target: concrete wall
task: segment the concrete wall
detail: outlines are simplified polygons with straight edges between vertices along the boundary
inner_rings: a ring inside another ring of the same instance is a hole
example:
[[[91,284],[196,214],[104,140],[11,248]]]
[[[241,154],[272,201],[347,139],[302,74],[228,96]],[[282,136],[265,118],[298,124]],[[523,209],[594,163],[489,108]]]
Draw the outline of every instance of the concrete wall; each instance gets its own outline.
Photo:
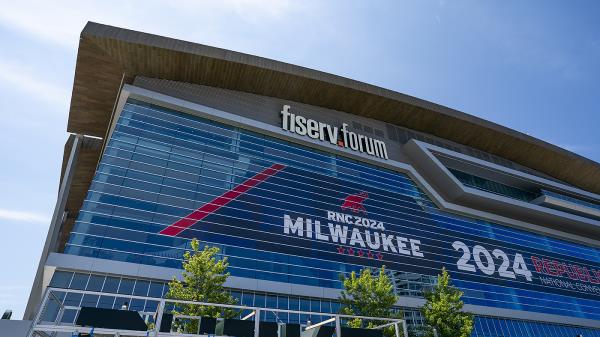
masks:
[[[24,320],[0,320],[0,337],[26,337],[29,330],[31,326],[32,321]]]

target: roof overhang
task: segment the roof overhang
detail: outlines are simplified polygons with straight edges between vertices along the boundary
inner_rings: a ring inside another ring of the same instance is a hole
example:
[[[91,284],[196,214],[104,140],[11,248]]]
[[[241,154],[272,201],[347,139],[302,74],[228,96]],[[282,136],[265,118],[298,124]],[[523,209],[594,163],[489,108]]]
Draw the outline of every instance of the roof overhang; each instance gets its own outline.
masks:
[[[451,140],[510,160],[591,192],[600,193],[600,164],[566,150],[516,131],[458,111],[396,92],[346,78],[269,59],[169,38],[89,22],[81,33],[68,125],[69,132],[102,137],[106,135],[120,87],[124,83],[131,83],[137,75],[205,85],[284,99],[346,112],[387,122]]]

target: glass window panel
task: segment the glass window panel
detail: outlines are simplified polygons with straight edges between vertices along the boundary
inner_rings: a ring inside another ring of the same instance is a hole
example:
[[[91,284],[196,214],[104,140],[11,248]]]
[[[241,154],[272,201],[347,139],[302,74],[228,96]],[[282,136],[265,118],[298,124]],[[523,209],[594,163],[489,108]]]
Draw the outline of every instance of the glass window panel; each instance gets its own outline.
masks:
[[[300,299],[300,311],[311,311],[310,308],[310,300],[308,299]]]
[[[249,306],[254,306],[254,293],[244,292],[242,295],[242,305]]]
[[[81,307],[96,307],[99,299],[99,295],[85,294],[81,302]]]
[[[269,308],[277,308],[277,296],[273,295],[268,295],[267,298],[266,303],[266,307]]]
[[[50,284],[51,287],[62,288],[68,288],[72,278],[73,274],[72,272],[60,271],[56,271],[53,276],[51,281]]]
[[[68,292],[63,303],[66,306],[79,306],[81,302],[82,296],[82,294],[80,293],[74,293]]]
[[[101,308],[112,309],[115,299],[115,297],[111,296],[100,296],[99,302],[98,303],[98,307]]]
[[[162,293],[164,285],[164,283],[160,282],[156,282],[152,281],[150,284],[148,296],[152,297],[156,297],[158,298],[162,297]]]
[[[330,313],[331,313],[331,310],[330,301],[324,299],[324,300],[321,301],[321,312]]]
[[[331,307],[332,313],[339,313],[340,311],[340,307],[341,307],[340,303],[336,302],[331,302]]]
[[[149,288],[150,283],[149,281],[137,280],[135,285],[134,292],[133,294],[137,296],[147,296]]]
[[[266,307],[269,308],[277,308],[277,296],[273,295],[267,295],[266,300]],[[275,314],[271,311],[266,311],[266,320],[269,321],[275,321]]]
[[[144,311],[149,312],[156,312],[158,305],[159,301],[147,300],[146,303],[144,310]]]
[[[61,323],[66,324],[73,324],[78,311],[74,309],[69,309],[65,310],[61,319]]]
[[[103,292],[112,293],[117,293],[118,288],[120,279],[116,277],[113,277],[107,276],[103,288]]]
[[[121,281],[118,291],[119,294],[132,294],[134,286],[135,280],[133,279],[122,278]]]
[[[146,301],[142,299],[132,299],[130,303],[130,310],[137,311],[143,311],[145,307],[145,303]]]
[[[519,336],[520,334],[518,330],[515,326],[513,321],[511,320],[506,320],[506,328],[508,331],[508,336]]]
[[[277,308],[280,309],[288,309],[288,297],[286,296],[278,296]]]
[[[493,332],[490,329],[489,320],[488,318],[482,317],[481,320],[481,326],[483,334],[486,335],[493,336]]]
[[[239,291],[232,291],[231,294],[234,299],[236,304],[241,304],[242,293]]]
[[[277,307],[279,309],[288,309],[288,303],[289,301],[287,296],[278,296],[278,300]],[[277,313],[278,319],[278,321],[287,322],[289,321],[289,318],[288,313],[280,312]]]
[[[114,303],[113,308],[114,309],[129,310],[129,308],[131,300],[130,298],[121,297],[117,297]]]
[[[491,319],[492,325],[496,335],[501,336],[503,335],[503,331],[502,331],[500,323],[498,319],[494,318],[495,319]]]
[[[299,298],[295,297],[290,297],[289,300],[289,309],[292,310],[300,310],[299,304],[300,302]]]
[[[53,291],[54,294],[58,296],[63,295],[59,298],[59,301],[57,301],[53,299],[49,301],[48,302],[46,308],[42,313],[40,318],[42,322],[55,322],[56,319],[60,311],[61,306],[60,304],[60,300],[61,302],[63,297],[64,299],[65,294],[66,293],[62,292]]]
[[[313,299],[309,302],[311,302],[310,307],[310,311],[315,312],[320,312],[321,310],[320,306],[321,302],[320,300]]]
[[[255,294],[255,301],[254,306],[257,307],[265,307],[265,297],[267,296],[260,294]]]
[[[87,284],[90,275],[88,274],[75,273],[70,286],[71,289],[84,290]]]
[[[91,275],[88,282],[86,289],[86,290],[93,291],[101,291],[104,283],[105,277],[104,275]]]

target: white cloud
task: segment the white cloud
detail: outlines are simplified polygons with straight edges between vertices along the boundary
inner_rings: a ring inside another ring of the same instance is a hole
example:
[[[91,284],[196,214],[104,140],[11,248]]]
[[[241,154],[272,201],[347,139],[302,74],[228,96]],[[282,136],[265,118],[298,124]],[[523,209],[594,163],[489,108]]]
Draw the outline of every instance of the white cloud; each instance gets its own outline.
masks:
[[[206,1],[188,0],[186,1],[177,1],[169,2],[169,6],[183,10],[195,12],[200,11],[209,11],[213,13],[217,12],[233,12],[238,15],[241,19],[251,21],[255,18],[259,17],[270,18],[279,18],[283,17],[298,5],[288,0],[234,0]]]
[[[35,98],[41,98],[45,101],[66,108],[68,105],[70,94],[69,90],[65,87],[50,83],[36,75],[34,70],[30,67],[0,59],[0,83],[8,88],[13,88],[25,92]]]
[[[295,9],[308,7],[306,3],[294,3],[289,0],[222,0],[218,1],[198,0],[164,1],[148,0],[143,3],[132,1],[122,1],[109,0],[96,2],[79,0],[75,1],[71,0],[58,2],[34,0],[20,0],[3,3],[0,13],[0,25],[15,30],[23,32],[41,40],[69,48],[77,47],[79,34],[87,21],[91,21],[162,34],[174,35],[183,38],[197,31],[210,31],[226,22],[241,21],[258,25],[268,19],[281,19]]]
[[[15,221],[42,224],[48,224],[50,221],[50,216],[38,213],[32,212],[23,211],[19,211],[4,209],[0,209],[0,219]]]
[[[22,285],[0,285],[0,300],[4,300],[5,301],[19,299],[22,293],[27,291],[29,287]],[[6,309],[4,308],[0,308],[1,309]]]
[[[21,31],[35,36],[41,39],[69,47],[77,44],[77,37],[81,28],[74,30],[70,18],[76,17],[80,14],[77,8],[72,6],[58,6],[56,2],[34,1],[12,1],[3,3],[0,13],[0,24],[11,29]]]
[[[6,285],[0,285],[0,314],[4,313],[4,310],[8,309],[13,311],[12,319],[18,319],[22,318],[29,293],[31,286],[27,285],[15,285],[10,284]],[[9,266],[2,266],[5,268]]]

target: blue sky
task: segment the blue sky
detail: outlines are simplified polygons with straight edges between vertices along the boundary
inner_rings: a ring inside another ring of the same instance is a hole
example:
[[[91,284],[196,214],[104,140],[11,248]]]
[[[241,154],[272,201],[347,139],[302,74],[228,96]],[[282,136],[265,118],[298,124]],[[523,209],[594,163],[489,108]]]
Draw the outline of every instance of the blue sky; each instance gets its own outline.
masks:
[[[498,123],[560,146],[600,163],[600,102],[600,2],[592,0],[560,1],[556,0],[502,1],[449,0],[375,1],[278,1],[272,0],[168,1],[28,1],[0,0],[0,157],[0,225],[5,233],[0,238],[0,312],[10,307],[20,319],[24,309],[56,199],[64,143],[67,137],[66,125],[79,33],[88,20],[164,35],[275,59],[356,79],[445,105]]]

